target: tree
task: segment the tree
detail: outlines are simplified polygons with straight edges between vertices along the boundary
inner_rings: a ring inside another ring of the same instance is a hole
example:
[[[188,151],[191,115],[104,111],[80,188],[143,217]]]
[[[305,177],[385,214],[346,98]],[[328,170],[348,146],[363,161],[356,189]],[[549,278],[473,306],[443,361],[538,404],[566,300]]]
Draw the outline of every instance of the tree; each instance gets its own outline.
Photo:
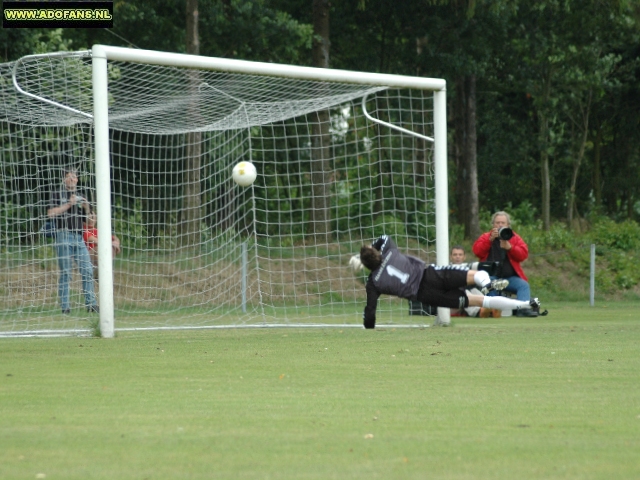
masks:
[[[479,209],[478,154],[478,120],[477,83],[486,84],[487,73],[492,66],[492,61],[500,54],[496,51],[503,42],[507,22],[513,13],[505,7],[506,2],[498,1],[477,3],[451,0],[425,2],[427,14],[423,20],[425,35],[419,42],[419,60],[424,66],[419,71],[425,71],[427,66],[439,65],[443,77],[453,84],[450,97],[452,115],[451,120],[454,142],[450,149],[455,169],[454,195],[458,221],[464,226],[465,238],[477,238],[480,234]]]
[[[621,45],[619,32],[624,30],[626,21],[621,9],[622,3],[615,0],[607,1],[570,2],[550,0],[542,2],[520,4],[519,21],[511,33],[510,49],[515,59],[507,63],[512,66],[520,89],[531,95],[531,117],[536,125],[537,149],[541,174],[541,202],[543,226],[547,230],[551,224],[552,199],[559,199],[564,203],[566,219],[570,225],[577,213],[578,185],[584,160],[591,145],[590,117],[595,105],[605,100],[607,86],[619,60],[612,52]],[[552,195],[554,189],[559,192]]]
[[[184,181],[183,204],[180,213],[178,232],[178,246],[183,247],[192,247],[200,244],[200,225],[202,221],[200,171],[201,167],[202,137],[202,132],[187,132],[186,137],[186,149],[184,161]],[[198,0],[186,0],[186,43],[187,53],[199,56],[200,48],[198,25],[199,15],[198,8]],[[190,98],[194,99],[190,107],[190,116],[195,117],[199,116],[197,99],[198,90],[201,82],[199,72],[191,70],[189,80]]]
[[[331,139],[329,131],[330,125],[330,116],[328,110],[321,110],[315,116],[312,131],[312,148],[311,175],[313,185],[311,215],[312,226],[316,241],[327,243],[331,241],[330,211],[331,195]],[[330,2],[326,0],[313,0],[313,25],[314,29],[313,52],[313,66],[323,68],[329,68],[330,34],[329,18],[330,12]]]
[[[554,218],[569,218],[585,214],[594,208],[613,216],[638,216],[640,193],[640,127],[637,113],[640,109],[640,4],[635,0],[542,0],[534,2],[495,0],[419,0],[408,2],[373,0],[329,3],[315,0],[311,9],[308,0],[273,0],[237,1],[199,0],[200,53],[204,55],[327,67],[337,68],[445,78],[448,82],[452,167],[453,210],[468,236],[474,237],[472,221],[478,219],[477,211],[514,206],[536,199],[546,229]],[[189,51],[183,20],[184,0],[150,0],[143,2],[124,0],[114,3],[117,24],[115,29],[61,29],[60,48],[81,49],[100,43],[182,52]],[[330,145],[321,127],[328,118],[309,118],[318,127],[313,134],[315,158],[313,170],[317,187],[313,201],[318,223],[328,227],[330,209],[322,216],[331,181]],[[7,57],[37,52],[46,32],[6,31],[0,34],[0,46]],[[477,195],[473,183],[473,170],[477,171]],[[331,14],[331,43],[329,39],[329,10]],[[315,15],[326,9],[327,16]]]

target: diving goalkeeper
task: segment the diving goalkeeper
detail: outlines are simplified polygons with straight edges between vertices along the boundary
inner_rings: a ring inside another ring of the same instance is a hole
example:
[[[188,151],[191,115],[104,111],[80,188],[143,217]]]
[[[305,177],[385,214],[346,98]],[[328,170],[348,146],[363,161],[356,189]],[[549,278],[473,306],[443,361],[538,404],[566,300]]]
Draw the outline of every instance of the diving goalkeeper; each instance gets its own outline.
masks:
[[[366,284],[367,302],[364,312],[364,328],[375,329],[377,302],[381,294],[391,295],[445,308],[461,309],[472,306],[502,310],[534,309],[539,311],[540,303],[537,298],[529,301],[520,301],[500,296],[492,297],[485,296],[491,289],[502,290],[509,284],[504,280],[490,280],[489,273],[483,270],[474,270],[458,265],[439,266],[426,264],[418,258],[400,253],[394,241],[388,235],[382,235],[370,246],[362,246],[358,260],[356,255],[349,262],[354,271],[363,266],[370,270]],[[465,287],[469,285],[476,285],[482,291],[481,295],[467,293]]]

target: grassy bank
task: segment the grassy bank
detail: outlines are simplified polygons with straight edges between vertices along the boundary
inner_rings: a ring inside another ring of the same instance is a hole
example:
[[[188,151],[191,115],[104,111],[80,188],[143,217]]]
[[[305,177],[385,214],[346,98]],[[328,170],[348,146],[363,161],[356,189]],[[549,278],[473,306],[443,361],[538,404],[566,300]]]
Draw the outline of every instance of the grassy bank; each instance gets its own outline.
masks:
[[[564,223],[554,223],[549,231],[544,231],[539,222],[523,213],[525,208],[514,209],[512,218],[514,230],[525,240],[529,247],[529,259],[523,263],[523,268],[529,279],[533,295],[549,301],[589,301],[591,261],[591,245],[595,245],[595,291],[597,300],[640,300],[640,271],[638,267],[640,250],[640,225],[632,221],[628,221],[617,223],[607,218],[596,218],[583,223],[580,231],[568,229]],[[451,244],[462,244],[467,251],[467,258],[475,259],[472,253],[472,241],[463,240],[463,229],[458,225],[453,225],[451,231]],[[485,212],[481,226],[484,232],[490,230],[490,215]]]

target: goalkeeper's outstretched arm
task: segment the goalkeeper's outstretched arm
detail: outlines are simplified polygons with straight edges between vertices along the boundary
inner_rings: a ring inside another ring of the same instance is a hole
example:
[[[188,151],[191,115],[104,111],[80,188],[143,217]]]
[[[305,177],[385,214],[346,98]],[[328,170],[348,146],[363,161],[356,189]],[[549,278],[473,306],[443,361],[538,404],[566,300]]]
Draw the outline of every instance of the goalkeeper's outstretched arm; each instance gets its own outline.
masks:
[[[369,279],[366,284],[367,302],[364,310],[363,321],[364,327],[367,329],[371,329],[375,328],[376,316],[376,312],[378,300],[380,294],[373,284]]]

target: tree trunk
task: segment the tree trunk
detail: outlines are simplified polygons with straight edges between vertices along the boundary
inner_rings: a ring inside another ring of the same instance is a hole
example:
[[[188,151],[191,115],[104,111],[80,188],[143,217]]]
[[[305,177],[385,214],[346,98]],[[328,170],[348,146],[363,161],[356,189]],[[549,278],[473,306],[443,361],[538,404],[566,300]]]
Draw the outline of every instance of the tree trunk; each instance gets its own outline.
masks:
[[[576,197],[576,193],[577,181],[582,162],[584,157],[589,130],[589,122],[592,93],[590,90],[589,92],[586,104],[582,110],[582,117],[579,125],[581,137],[579,141],[578,150],[573,163],[573,170],[571,179],[570,190],[567,209],[567,221],[569,228],[572,228],[573,222],[574,211],[577,212]]]
[[[199,15],[198,8],[198,0],[186,0],[186,53],[195,55],[199,55],[199,43],[198,20]]]
[[[476,118],[476,79],[475,75],[471,75],[465,78],[466,103],[466,139],[463,160],[465,168],[467,171],[466,198],[468,215],[465,225],[465,238],[475,239],[480,236],[479,217],[479,200],[477,166],[477,133],[476,129],[477,125]]]
[[[330,50],[330,23],[329,19],[330,11],[330,2],[327,0],[313,0],[313,21],[314,35],[312,53],[313,66],[323,68],[329,68]]]
[[[543,228],[545,231],[549,231],[551,226],[550,215],[550,181],[549,158],[547,142],[548,134],[548,119],[544,114],[540,114],[539,134],[539,138],[541,141],[540,159],[541,169],[541,197]]]
[[[318,111],[312,130],[313,137],[311,170],[312,188],[311,223],[316,242],[328,244],[331,240],[331,214],[330,210],[331,180],[331,160],[330,135],[329,131],[330,123],[329,110]],[[312,53],[314,67],[329,68],[329,53],[330,49],[329,30],[329,16],[330,2],[326,0],[313,0],[313,18],[314,36]]]
[[[200,132],[191,132],[186,134],[186,149],[184,163],[184,173],[183,202],[180,214],[178,233],[178,248],[185,248],[192,247],[200,243],[200,224],[202,219],[201,208],[201,192],[200,179],[201,157],[201,146],[202,140]],[[199,55],[198,15],[198,0],[186,0],[186,41],[187,53]],[[198,71],[191,71],[189,78],[189,88],[192,100],[190,108],[190,117],[196,119],[199,115],[197,97],[198,87],[200,83],[200,76]]]
[[[455,152],[457,169],[456,196],[459,213],[459,221],[464,224],[465,238],[474,239],[480,235],[479,218],[479,200],[477,168],[476,78],[474,74],[457,79],[456,84],[456,102],[455,106],[456,118],[455,134],[456,142]]]
[[[593,168],[592,185],[594,193],[595,205],[598,210],[602,208],[602,190],[601,167],[601,155],[602,133],[602,125],[600,125],[597,130],[596,136],[594,142],[594,161]]]
[[[466,176],[466,172],[463,168],[463,162],[462,158],[466,136],[466,127],[464,101],[465,98],[463,77],[458,77],[455,81],[454,85],[455,91],[455,96],[453,100],[453,104],[454,144],[452,149],[456,170],[456,181],[454,186],[457,211],[457,219],[460,225],[466,225],[467,215],[466,203],[464,197],[464,185]]]

